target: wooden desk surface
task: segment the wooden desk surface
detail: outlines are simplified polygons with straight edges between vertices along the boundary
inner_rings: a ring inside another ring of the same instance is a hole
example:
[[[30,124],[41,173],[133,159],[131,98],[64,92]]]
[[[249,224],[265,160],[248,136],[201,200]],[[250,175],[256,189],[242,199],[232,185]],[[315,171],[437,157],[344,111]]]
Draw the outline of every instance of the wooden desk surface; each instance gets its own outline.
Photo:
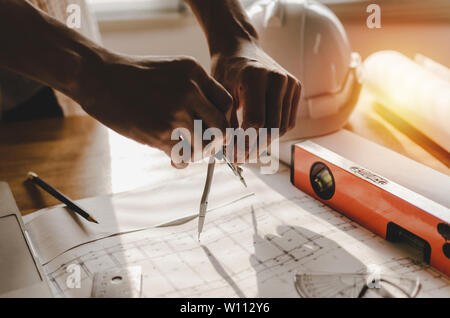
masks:
[[[51,184],[73,199],[88,197],[124,191],[148,184],[162,182],[166,179],[184,175],[189,172],[172,169],[169,159],[160,151],[140,145],[113,133],[90,117],[83,116],[63,119],[53,119],[7,124],[0,124],[0,179],[9,183],[18,205],[24,215],[39,209],[60,203],[40,190],[25,182],[28,170],[35,171]],[[416,131],[410,126],[375,103],[367,92],[363,91],[356,109],[345,128],[450,176],[450,154]]]

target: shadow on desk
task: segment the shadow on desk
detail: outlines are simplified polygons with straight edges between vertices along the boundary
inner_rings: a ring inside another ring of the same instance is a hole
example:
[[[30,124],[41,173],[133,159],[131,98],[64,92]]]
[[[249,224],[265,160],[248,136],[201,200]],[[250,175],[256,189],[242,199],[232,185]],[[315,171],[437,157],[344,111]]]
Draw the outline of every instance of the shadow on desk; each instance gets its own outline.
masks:
[[[258,230],[256,213],[252,206],[253,240],[254,251],[250,256],[250,263],[254,269],[257,289],[257,293],[251,297],[273,298],[296,295],[295,290],[294,279],[296,274],[311,273],[354,273],[366,271],[366,266],[359,260],[348,252],[338,243],[317,233],[303,227],[288,225],[281,225],[276,228],[276,232],[262,235]],[[210,249],[205,246],[201,247],[216,271],[229,285],[237,296],[242,298],[247,296],[234,279],[240,273],[229,273]],[[274,250],[282,253],[273,258]]]

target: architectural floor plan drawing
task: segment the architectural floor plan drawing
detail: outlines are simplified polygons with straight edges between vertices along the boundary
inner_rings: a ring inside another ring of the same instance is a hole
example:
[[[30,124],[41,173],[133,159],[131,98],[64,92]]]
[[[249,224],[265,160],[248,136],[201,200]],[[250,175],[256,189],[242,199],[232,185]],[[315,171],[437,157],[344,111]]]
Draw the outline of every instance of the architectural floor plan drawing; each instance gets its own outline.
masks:
[[[253,200],[244,200],[208,213],[200,243],[197,239],[197,220],[176,226],[150,229],[106,238],[71,249],[47,263],[44,267],[55,295],[61,297],[89,297],[92,289],[92,278],[96,272],[130,266],[141,266],[143,277],[142,296],[147,297],[299,297],[294,284],[295,275],[305,273],[364,273],[369,266],[378,266],[382,273],[420,280],[422,287],[418,297],[450,297],[450,279],[427,265],[417,260],[405,251],[366,230],[350,220],[296,189],[271,201],[261,199],[261,188]],[[69,288],[67,283],[73,273],[67,270],[72,263],[81,267],[81,288]],[[289,178],[286,172],[282,178]]]

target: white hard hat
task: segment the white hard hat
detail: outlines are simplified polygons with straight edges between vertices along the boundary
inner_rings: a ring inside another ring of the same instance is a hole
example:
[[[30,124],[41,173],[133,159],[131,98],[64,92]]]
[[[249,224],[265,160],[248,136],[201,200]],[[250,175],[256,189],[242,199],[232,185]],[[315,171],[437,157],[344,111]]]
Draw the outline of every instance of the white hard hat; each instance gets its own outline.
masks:
[[[280,139],[281,143],[331,133],[343,127],[355,106],[361,88],[360,79],[360,70],[361,60],[359,54],[352,53],[346,33],[338,18],[325,6],[315,1],[307,0],[263,0],[255,3],[248,9],[248,13],[258,33],[261,47],[287,70],[299,79],[302,84],[302,96],[298,109],[296,127]],[[286,162],[285,158],[280,154],[281,159]]]

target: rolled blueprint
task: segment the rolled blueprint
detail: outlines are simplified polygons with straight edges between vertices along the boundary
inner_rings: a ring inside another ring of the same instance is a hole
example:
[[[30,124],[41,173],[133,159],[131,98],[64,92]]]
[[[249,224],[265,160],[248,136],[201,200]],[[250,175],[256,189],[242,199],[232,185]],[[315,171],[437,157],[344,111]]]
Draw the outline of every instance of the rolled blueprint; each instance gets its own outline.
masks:
[[[374,92],[377,99],[389,109],[448,151],[450,152],[450,82],[403,55],[394,51],[381,51],[373,54],[365,60],[364,65],[365,70],[364,83]]]

